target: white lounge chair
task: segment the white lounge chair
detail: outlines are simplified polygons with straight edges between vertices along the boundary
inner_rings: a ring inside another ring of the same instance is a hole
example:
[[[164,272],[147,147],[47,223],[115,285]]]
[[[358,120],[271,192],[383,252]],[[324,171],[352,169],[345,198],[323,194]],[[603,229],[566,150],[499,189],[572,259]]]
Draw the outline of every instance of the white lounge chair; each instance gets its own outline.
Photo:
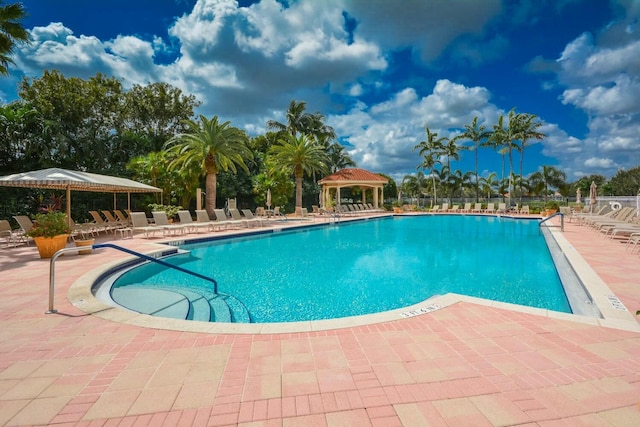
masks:
[[[248,226],[247,222],[242,220],[238,221],[233,219],[229,219],[223,209],[214,209],[214,213],[216,217],[216,221],[218,221],[225,224],[225,226],[232,226],[230,227],[237,226],[242,226],[246,227]]]
[[[173,224],[169,222],[166,212],[162,211],[153,211],[152,213],[155,223],[156,227],[160,227],[165,235],[186,234],[188,225],[180,224]]]
[[[252,221],[256,223],[260,226],[262,226],[266,224],[266,222],[263,218],[256,216],[248,209],[242,209],[242,213],[244,216],[248,221]]]
[[[187,210],[179,210],[178,213],[180,224],[184,226],[187,232],[197,232],[198,230],[207,229],[208,231],[212,231],[213,227],[211,223],[206,223],[194,222],[190,212]]]
[[[484,210],[485,213],[495,213],[495,204],[493,203],[487,203],[487,208],[485,209]]]
[[[211,220],[206,210],[196,210],[197,223],[210,225],[211,231],[215,231],[215,227],[218,227],[218,230],[222,230],[226,228],[227,223],[224,221]]]
[[[149,234],[154,234],[159,231],[162,231],[162,229],[158,227],[149,225],[145,212],[131,212],[130,217],[132,224],[131,228],[132,230],[132,234],[135,234],[137,232],[142,232],[145,234],[145,238],[149,238]]]

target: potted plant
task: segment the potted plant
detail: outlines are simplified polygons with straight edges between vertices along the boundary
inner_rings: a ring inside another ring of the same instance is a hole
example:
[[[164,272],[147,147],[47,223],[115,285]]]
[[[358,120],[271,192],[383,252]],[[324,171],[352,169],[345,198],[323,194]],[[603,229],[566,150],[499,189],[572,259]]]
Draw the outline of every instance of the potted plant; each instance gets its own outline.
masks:
[[[61,212],[52,211],[42,214],[36,214],[33,226],[26,235],[33,238],[41,258],[50,258],[59,250],[65,247],[66,243],[71,231],[66,214]]]
[[[157,204],[150,204],[149,207],[153,213],[155,211],[157,212],[164,211],[166,214],[171,223],[177,217],[178,211],[183,210],[182,206],[167,205]]]
[[[546,202],[545,206],[546,210],[546,216],[549,216],[554,214],[558,212],[559,208],[559,206],[558,202],[552,200],[547,202]]]

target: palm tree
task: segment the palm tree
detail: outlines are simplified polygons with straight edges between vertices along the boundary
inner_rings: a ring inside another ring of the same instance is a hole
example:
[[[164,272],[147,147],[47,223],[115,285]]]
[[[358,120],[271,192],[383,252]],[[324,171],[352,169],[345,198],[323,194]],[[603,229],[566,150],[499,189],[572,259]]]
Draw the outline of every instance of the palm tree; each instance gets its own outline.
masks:
[[[542,170],[534,173],[529,177],[532,184],[540,186],[544,188],[544,200],[546,203],[549,192],[549,188],[552,187],[558,188],[564,184],[566,179],[566,173],[552,166],[543,165]]]
[[[467,139],[473,142],[474,145],[472,149],[475,151],[475,176],[476,202],[478,202],[479,196],[478,159],[478,155],[479,147],[481,147],[483,142],[489,137],[491,131],[487,131],[484,126],[477,124],[478,118],[476,115],[470,125],[465,125],[465,131],[456,138],[459,139]]]
[[[339,170],[348,167],[355,167],[356,163],[349,155],[344,152],[345,147],[336,142],[330,145],[329,145],[327,150],[329,158],[330,172],[334,173]]]
[[[237,173],[237,165],[248,173],[249,171],[244,159],[250,160],[254,157],[248,146],[248,138],[244,132],[230,125],[229,121],[220,124],[217,115],[209,121],[204,115],[200,115],[200,124],[190,119],[184,122],[189,133],[179,134],[167,141],[165,148],[174,158],[169,165],[171,169],[176,168],[187,170],[194,164],[199,165],[201,169],[201,175],[205,175],[205,208],[211,216],[216,206],[217,176],[220,171],[230,171]]]
[[[325,117],[320,113],[311,114],[305,111],[307,102],[291,100],[288,108],[286,112],[286,124],[273,120],[267,121],[267,128],[281,132],[289,132],[292,136],[296,136],[300,133],[314,136],[319,141],[321,141],[328,146],[328,141],[336,138],[335,130],[332,127],[325,125]]]
[[[22,19],[27,15],[21,3],[16,3],[4,6],[0,6],[0,75],[9,75],[8,68],[9,64],[15,64],[11,58],[16,42],[29,43],[29,34],[18,21]]]
[[[519,140],[521,141],[519,150],[520,152],[520,180],[522,184],[523,178],[523,165],[524,153],[526,146],[527,140],[533,139],[540,140],[547,136],[537,130],[545,123],[536,120],[537,116],[533,114],[524,113],[517,115],[518,123],[517,135]],[[520,186],[520,199],[522,199],[522,185]]]
[[[487,194],[487,199],[490,199],[492,194],[497,190],[499,183],[496,172],[491,172],[486,178],[482,176],[479,180],[482,187],[482,192]]]
[[[309,176],[313,173],[327,173],[329,161],[326,151],[323,146],[316,142],[309,136],[303,134],[298,137],[294,135],[288,135],[278,140],[278,142],[270,148],[269,153],[271,156],[272,168],[276,168],[289,170],[295,178],[296,186],[296,200],[295,204],[297,214],[302,210],[302,180],[305,173]]]
[[[434,173],[436,165],[441,164],[439,159],[443,152],[444,148],[443,141],[447,140],[447,138],[438,138],[436,133],[432,133],[426,125],[425,130],[427,135],[427,139],[421,142],[413,148],[414,151],[419,149],[419,155],[423,157],[423,161],[417,168],[427,170],[432,177],[433,183],[434,197],[432,200],[432,206],[434,199],[437,204],[436,182]]]

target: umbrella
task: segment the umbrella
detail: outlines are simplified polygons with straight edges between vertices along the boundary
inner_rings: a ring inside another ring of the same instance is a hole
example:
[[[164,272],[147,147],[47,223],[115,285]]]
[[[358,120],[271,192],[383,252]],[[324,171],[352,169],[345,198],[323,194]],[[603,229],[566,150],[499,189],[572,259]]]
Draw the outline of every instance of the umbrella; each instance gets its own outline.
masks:
[[[597,204],[597,186],[593,180],[590,187],[590,198],[591,212],[593,212],[593,206]]]
[[[579,187],[576,192],[576,204],[579,205],[581,204],[581,190]]]
[[[33,188],[55,189],[66,190],[66,211],[71,222],[70,209],[71,205],[70,191],[109,192],[114,193],[114,209],[115,207],[115,193],[135,193],[162,192],[162,190],[151,186],[127,179],[123,178],[57,168],[50,168],[41,170],[21,173],[0,177],[0,186],[14,187]]]
[[[269,209],[270,209],[271,203],[272,203],[271,196],[272,198],[270,189],[267,190],[266,199],[266,204]]]

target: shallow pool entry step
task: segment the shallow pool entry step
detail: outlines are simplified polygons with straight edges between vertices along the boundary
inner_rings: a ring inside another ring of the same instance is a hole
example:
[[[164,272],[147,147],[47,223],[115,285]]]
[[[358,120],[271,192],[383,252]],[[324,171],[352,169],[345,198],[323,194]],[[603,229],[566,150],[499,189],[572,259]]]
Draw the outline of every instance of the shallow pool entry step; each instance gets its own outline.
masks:
[[[207,296],[195,291],[180,287],[172,287],[160,285],[137,284],[122,286],[111,288],[111,299],[116,303],[130,310],[149,315],[185,320],[192,320],[208,322],[234,323],[251,323],[251,318],[245,306],[236,299],[228,295],[214,294]]]
[[[183,295],[176,292],[160,289],[153,289],[142,287],[130,286],[115,288],[112,292],[112,299],[121,306],[140,313],[156,316],[173,318],[178,319],[186,319],[190,310],[190,301]]]

